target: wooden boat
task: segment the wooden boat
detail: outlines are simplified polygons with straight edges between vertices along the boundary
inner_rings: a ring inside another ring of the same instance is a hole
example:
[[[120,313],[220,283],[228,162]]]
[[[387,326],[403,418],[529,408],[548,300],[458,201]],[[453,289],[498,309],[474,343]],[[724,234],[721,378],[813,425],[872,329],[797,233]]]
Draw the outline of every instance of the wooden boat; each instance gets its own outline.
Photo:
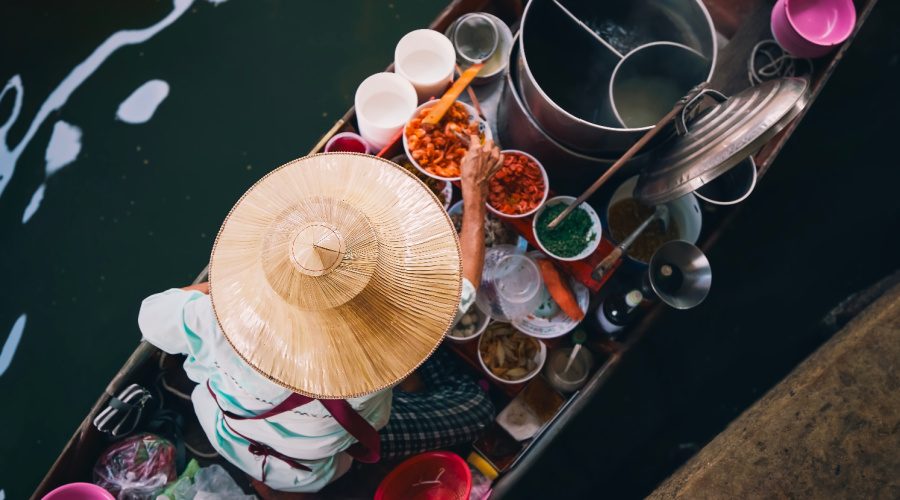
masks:
[[[624,342],[594,341],[587,346],[602,359],[581,391],[567,397],[552,417],[534,437],[502,456],[495,454],[486,458],[501,475],[494,481],[492,498],[502,498],[530,468],[553,440],[602,388],[605,382],[628,350],[657,324],[664,306],[657,303],[633,326]],[[58,486],[72,482],[91,481],[92,465],[110,441],[91,424],[94,418],[123,387],[140,381],[157,380],[163,371],[168,371],[167,377],[184,378],[179,360],[167,357],[152,345],[142,342],[101,394],[31,498],[39,499]],[[718,31],[730,40],[721,51],[713,87],[731,93],[746,86],[746,59],[752,46],[760,39],[770,38],[768,14],[773,4],[767,0],[703,0]],[[806,109],[754,156],[760,177],[766,174],[780,151],[824,86],[853,39],[853,37],[828,56],[817,60],[811,80],[811,97]],[[524,8],[522,0],[453,0],[428,27],[443,32],[457,17],[470,12],[482,11],[494,14],[516,29]],[[338,481],[313,498],[369,498],[380,480],[396,462],[387,462],[353,469],[349,474],[358,474],[363,481]],[[700,242],[702,249],[707,250],[738,215],[741,205],[716,211],[704,224],[706,228]],[[352,107],[321,139],[310,153],[319,152],[329,138],[340,131],[354,131],[355,114]],[[525,384],[494,388],[499,409],[522,390]],[[874,6],[875,0],[855,0],[858,16],[856,34]],[[472,362],[475,342],[455,347],[455,351]],[[388,158],[402,153],[402,147],[397,142],[379,154]],[[205,439],[197,428],[189,425],[187,438]],[[473,447],[484,455],[492,455],[484,450],[485,444],[475,442]],[[194,282],[205,281],[207,274],[205,269]],[[603,287],[595,295],[592,304],[606,292]],[[215,463],[217,459],[201,459],[202,464]],[[189,402],[182,401],[183,409],[190,409]],[[193,411],[185,411],[185,417],[193,416]]]

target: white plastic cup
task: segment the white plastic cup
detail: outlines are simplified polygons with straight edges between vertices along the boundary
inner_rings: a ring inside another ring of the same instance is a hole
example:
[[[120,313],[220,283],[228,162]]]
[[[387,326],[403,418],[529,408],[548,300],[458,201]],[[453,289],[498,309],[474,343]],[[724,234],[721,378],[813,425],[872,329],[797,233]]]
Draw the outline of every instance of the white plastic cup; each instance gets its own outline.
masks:
[[[433,97],[440,98],[449,85],[455,69],[456,53],[452,42],[444,35],[436,31],[428,29],[419,29],[406,34],[398,43],[395,50],[394,69],[395,73],[403,77],[413,85],[417,94],[418,102],[424,102]]]
[[[394,73],[376,73],[362,82],[356,91],[355,100],[355,108],[360,135],[372,146],[373,151],[379,151],[389,144],[392,139],[397,135],[417,107],[416,91],[412,84],[404,78]]]

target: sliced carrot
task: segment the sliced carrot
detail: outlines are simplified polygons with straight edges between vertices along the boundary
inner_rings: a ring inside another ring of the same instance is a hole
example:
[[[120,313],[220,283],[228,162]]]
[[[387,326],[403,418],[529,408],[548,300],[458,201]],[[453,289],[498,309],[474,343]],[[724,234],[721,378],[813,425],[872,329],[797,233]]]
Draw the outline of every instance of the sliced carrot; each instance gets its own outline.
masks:
[[[544,259],[537,259],[544,282],[551,296],[566,314],[576,321],[581,321],[584,317],[584,313],[577,303],[577,300],[568,282],[551,261]]]

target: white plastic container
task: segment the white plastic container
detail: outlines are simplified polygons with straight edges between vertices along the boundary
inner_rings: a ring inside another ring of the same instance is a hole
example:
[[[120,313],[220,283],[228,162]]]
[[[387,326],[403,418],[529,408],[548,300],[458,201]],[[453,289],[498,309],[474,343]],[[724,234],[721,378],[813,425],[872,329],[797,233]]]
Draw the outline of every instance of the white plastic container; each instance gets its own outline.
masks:
[[[455,66],[456,54],[452,42],[444,35],[436,31],[428,29],[419,29],[406,34],[398,43],[395,50],[394,72],[409,81],[414,87],[418,97],[418,102],[424,102],[433,97],[440,98],[451,82]]]
[[[460,343],[467,342],[479,337],[486,329],[491,320],[490,316],[477,307],[473,303],[468,312],[477,314],[477,321],[475,325],[475,328],[472,334],[466,337],[454,337],[449,330],[446,334],[444,338],[448,341],[454,343]]]
[[[558,260],[565,261],[575,261],[584,259],[591,255],[598,247],[602,238],[602,226],[600,218],[591,206],[586,203],[579,204],[579,208],[584,210],[590,218],[592,224],[588,238],[594,237],[581,252],[571,257],[563,257],[555,254],[547,249],[543,244],[538,236],[537,225],[539,219],[541,215],[546,208],[561,204],[570,205],[577,199],[570,196],[558,196],[548,200],[543,204],[535,215],[532,222],[532,227],[536,242],[541,251]]]
[[[378,151],[384,148],[401,130],[417,106],[416,90],[405,78],[393,73],[376,73],[362,82],[356,91],[355,100],[355,110],[360,133],[363,137],[372,147],[373,151]]]
[[[485,338],[482,334],[479,339],[477,356],[481,367],[484,372],[495,381],[504,384],[518,384],[526,382],[535,377],[543,368],[547,359],[547,348],[545,343],[540,340],[536,339],[540,349],[533,359],[536,365],[535,369],[523,378],[515,380],[507,380],[497,376],[492,372],[488,368],[484,362],[481,353],[481,341]]]

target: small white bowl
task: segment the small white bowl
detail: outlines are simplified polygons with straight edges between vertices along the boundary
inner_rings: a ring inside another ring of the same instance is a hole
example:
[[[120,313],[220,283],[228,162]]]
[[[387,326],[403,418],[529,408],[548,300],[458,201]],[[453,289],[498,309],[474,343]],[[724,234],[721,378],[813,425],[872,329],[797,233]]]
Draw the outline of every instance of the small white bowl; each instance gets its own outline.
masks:
[[[487,328],[491,320],[490,316],[486,314],[473,304],[470,308],[468,312],[474,312],[477,314],[478,320],[473,334],[467,337],[461,338],[452,336],[449,331],[445,334],[445,338],[449,341],[455,343],[461,343],[470,341],[480,336]]]
[[[549,193],[549,179],[545,169],[539,161],[531,155],[523,151],[517,150],[504,150],[500,152],[505,155],[514,154],[525,156],[536,164],[541,172],[544,183],[544,192],[541,200],[536,207],[526,213],[520,214],[508,214],[500,211],[491,206],[489,202],[486,205],[487,209],[491,212],[500,217],[509,218],[521,218],[526,217],[540,210],[547,200]]]
[[[598,247],[602,238],[602,225],[599,217],[592,207],[586,203],[582,203],[579,208],[584,209],[590,217],[592,222],[591,232],[595,235],[594,239],[588,243],[588,245],[583,251],[576,255],[571,257],[562,257],[548,250],[542,243],[538,235],[537,228],[537,221],[542,213],[547,207],[562,203],[569,205],[576,200],[570,196],[558,196],[546,201],[535,214],[532,225],[536,243],[541,250],[548,255],[558,260],[565,261],[575,261],[583,259],[592,254]]]
[[[419,116],[422,110],[429,109],[438,103],[438,100],[431,100],[419,106],[413,113],[402,129],[402,141],[405,153],[412,163],[415,166],[424,174],[430,177],[441,180],[452,181],[460,180],[460,176],[454,177],[442,177],[431,173],[418,164],[418,163],[413,157],[409,149],[408,140],[406,134],[406,128],[411,120]],[[470,118],[470,122],[477,122],[484,123],[484,132],[485,140],[493,140],[492,134],[488,123],[481,120],[475,108],[470,105],[463,102],[457,101],[460,104],[464,106],[468,113]]]
[[[546,361],[547,355],[547,349],[546,344],[539,339],[532,337],[539,344],[539,350],[534,359],[536,366],[534,370],[523,378],[516,380],[507,380],[493,374],[485,364],[481,356],[480,344],[485,335],[480,335],[477,350],[477,356],[482,370],[491,378],[499,383],[508,384],[518,384],[526,382],[535,377],[542,369]],[[511,328],[516,329],[507,323],[491,323],[491,325],[501,325],[505,324]]]

